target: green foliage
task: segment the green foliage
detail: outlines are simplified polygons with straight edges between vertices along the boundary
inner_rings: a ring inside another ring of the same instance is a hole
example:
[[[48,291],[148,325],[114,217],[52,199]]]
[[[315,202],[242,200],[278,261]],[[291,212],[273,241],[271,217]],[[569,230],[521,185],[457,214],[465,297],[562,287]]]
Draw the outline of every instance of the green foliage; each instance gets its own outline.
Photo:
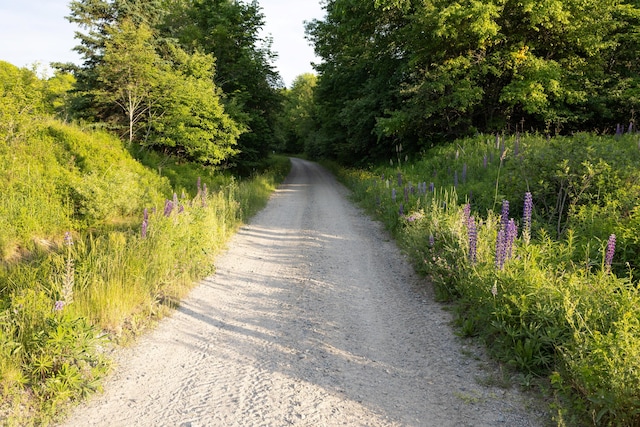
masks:
[[[429,150],[419,161],[405,163],[399,146],[392,167],[379,167],[369,171],[341,171],[342,179],[354,190],[354,196],[386,224],[413,261],[417,270],[428,276],[439,299],[455,303],[459,335],[480,337],[498,361],[520,371],[528,383],[547,376],[552,383],[558,423],[572,425],[628,426],[638,424],[640,399],[637,268],[638,254],[636,246],[638,199],[638,140],[636,134],[610,138],[578,133],[575,137],[549,139],[534,136],[496,137],[458,140],[456,145]],[[523,192],[531,191],[534,203],[531,239],[525,239],[520,230],[503,268],[496,267],[497,239],[501,229],[501,200],[510,200],[510,215],[522,226]],[[618,237],[612,270],[605,265],[606,240],[611,233]],[[476,226],[475,257],[471,258],[470,215]],[[434,191],[427,189],[433,181]],[[470,209],[463,206],[470,201]]]
[[[316,113],[313,98],[313,94],[317,79],[315,75],[310,73],[299,75],[295,80],[291,89],[284,89],[284,98],[283,109],[279,118],[278,117],[276,132],[280,151],[288,153],[302,153],[306,151],[305,147],[310,145],[312,136],[315,129],[315,117]]]
[[[638,54],[638,28],[640,13],[637,2],[560,0],[536,1],[495,0],[487,1],[389,1],[333,0],[326,3],[327,18],[307,25],[307,33],[322,61],[316,68],[319,74],[316,96],[319,112],[314,151],[352,165],[356,158],[363,165],[384,158],[385,150],[401,142],[409,155],[440,143],[475,134],[529,129],[555,135],[584,130],[612,131],[617,123],[636,121],[638,70],[633,58]]]

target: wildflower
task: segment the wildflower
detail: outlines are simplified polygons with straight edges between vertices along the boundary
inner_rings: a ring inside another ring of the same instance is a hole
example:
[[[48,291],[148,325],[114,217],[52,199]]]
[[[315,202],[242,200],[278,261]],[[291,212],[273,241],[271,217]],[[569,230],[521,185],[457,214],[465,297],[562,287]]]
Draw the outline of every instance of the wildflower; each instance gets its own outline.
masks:
[[[404,215],[404,204],[402,203],[400,203],[399,211],[399,215],[402,216]]]
[[[396,190],[394,187],[392,190],[391,197],[393,202],[395,203],[396,201]]]
[[[431,182],[429,186],[429,190],[430,192],[434,192],[435,190],[435,186],[433,182]]]
[[[496,296],[497,297],[498,292],[497,287],[497,280],[492,287],[491,290],[491,292],[495,299]]]
[[[64,244],[68,247],[74,246],[73,245],[73,239],[70,231],[66,231],[64,235]]]
[[[505,230],[509,220],[509,201],[507,200],[503,200],[501,216],[501,230]]]
[[[390,182],[387,178],[387,180],[385,180],[385,185],[387,189],[390,187]]]
[[[174,192],[173,195],[173,204],[174,206],[178,206],[179,202],[178,203],[178,198],[177,193]]]
[[[141,229],[141,236],[144,240],[145,239],[147,235],[148,223],[148,222],[145,218],[142,222]]]
[[[199,176],[197,179],[197,195],[200,195],[201,193],[201,179]]]
[[[143,211],[143,221],[148,221],[148,217],[149,213],[147,208],[146,207]]]
[[[462,182],[465,183],[466,183],[467,177],[467,164],[465,163],[463,164],[462,175]]]
[[[454,172],[454,187],[457,187],[458,185],[458,174],[457,170],[455,171]]]
[[[55,302],[54,309],[56,311],[60,311],[64,308],[65,304],[65,302],[60,300]]]
[[[605,260],[605,268],[607,272],[610,272],[613,259],[615,251],[616,241],[616,236],[615,234],[611,234],[608,240],[606,249]]]
[[[173,202],[170,200],[166,200],[165,205],[164,211],[164,215],[165,217],[169,217],[170,216],[173,209]]]
[[[467,225],[469,244],[469,259],[471,263],[475,263],[477,259],[477,229],[475,219],[472,215],[468,220]]]
[[[435,243],[435,239],[433,234],[431,233],[430,232],[429,239],[429,245],[432,249],[434,247]]]
[[[405,186],[403,190],[404,190],[404,199],[405,203],[408,203],[409,199],[409,188]]]
[[[471,214],[471,207],[470,203],[466,203],[463,207],[464,221],[468,224]]]
[[[402,187],[402,174],[400,172],[397,174],[397,178],[398,186],[401,187]]]
[[[523,237],[526,244],[529,244],[531,235],[531,223],[533,203],[532,198],[532,194],[526,191],[524,200],[523,219]]]
[[[485,168],[486,170],[488,163],[488,157],[486,153],[485,153],[483,157],[483,168]]]

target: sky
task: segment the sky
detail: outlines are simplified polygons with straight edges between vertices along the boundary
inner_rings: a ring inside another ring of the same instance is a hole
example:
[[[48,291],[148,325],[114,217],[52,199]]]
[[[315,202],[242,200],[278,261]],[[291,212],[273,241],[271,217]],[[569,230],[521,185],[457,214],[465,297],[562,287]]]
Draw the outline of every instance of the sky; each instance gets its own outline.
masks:
[[[69,13],[68,4],[70,0],[0,0],[0,60],[6,61],[20,67],[32,67],[35,63],[40,64],[39,68],[45,72],[50,62],[69,62],[80,64],[82,59],[71,49],[78,44],[74,37],[77,27],[64,19]],[[323,18],[324,14],[319,0],[259,0],[266,22],[262,35],[270,34],[273,39],[272,50],[278,54],[275,66],[288,88],[298,75],[314,71],[310,63],[318,61],[309,43],[304,37],[304,21]]]

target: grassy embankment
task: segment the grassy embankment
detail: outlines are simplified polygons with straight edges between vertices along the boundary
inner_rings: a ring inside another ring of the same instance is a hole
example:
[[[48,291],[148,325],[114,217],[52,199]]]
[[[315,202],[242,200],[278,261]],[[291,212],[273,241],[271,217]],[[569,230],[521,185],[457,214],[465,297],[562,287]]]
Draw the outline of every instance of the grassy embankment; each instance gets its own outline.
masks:
[[[440,299],[456,305],[458,333],[483,340],[497,360],[519,371],[520,384],[545,386],[554,397],[552,405],[558,425],[592,425],[623,426],[640,425],[640,297],[638,290],[640,251],[640,149],[637,133],[610,137],[583,134],[572,137],[548,139],[536,136],[510,137],[481,136],[427,151],[422,157],[407,162],[399,146],[389,166],[339,172],[360,203],[385,223],[412,258],[417,269],[429,277]]]
[[[89,131],[42,116],[35,116],[14,127],[2,128],[4,139],[0,141],[0,380],[0,425],[46,425],[69,404],[99,389],[101,379],[109,370],[108,347],[124,343],[170,311],[198,280],[214,271],[214,258],[240,224],[263,206],[271,192],[288,171],[289,161],[285,158],[274,158],[269,168],[249,179],[240,179],[193,164],[180,164],[147,154],[143,164],[135,160],[118,139],[104,132]]]

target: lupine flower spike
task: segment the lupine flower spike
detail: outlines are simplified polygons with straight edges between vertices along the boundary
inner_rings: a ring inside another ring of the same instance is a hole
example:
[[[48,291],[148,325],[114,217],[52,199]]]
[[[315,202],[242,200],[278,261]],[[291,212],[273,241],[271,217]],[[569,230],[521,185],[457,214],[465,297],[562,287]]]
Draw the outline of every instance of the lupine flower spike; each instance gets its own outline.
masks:
[[[610,272],[613,259],[615,252],[616,240],[616,236],[615,234],[611,234],[608,240],[606,249],[605,260],[605,268],[606,272]]]
[[[525,244],[529,244],[531,236],[531,229],[532,211],[533,207],[532,194],[526,191],[524,200],[523,219],[523,237]]]

